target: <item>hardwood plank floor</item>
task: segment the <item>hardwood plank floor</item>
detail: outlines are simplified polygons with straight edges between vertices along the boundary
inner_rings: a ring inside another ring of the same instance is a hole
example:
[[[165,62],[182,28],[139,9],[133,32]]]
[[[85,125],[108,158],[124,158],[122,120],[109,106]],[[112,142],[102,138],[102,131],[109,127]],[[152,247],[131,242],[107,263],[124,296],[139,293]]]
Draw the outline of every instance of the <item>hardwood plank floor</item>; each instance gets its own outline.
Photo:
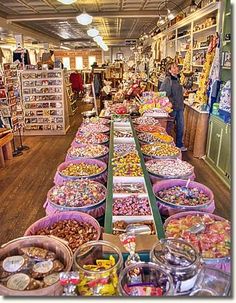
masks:
[[[45,215],[45,211],[43,207],[48,190],[53,186],[53,179],[58,165],[63,162],[67,151],[81,122],[81,115],[77,113],[71,119],[71,127],[66,136],[37,136],[24,138],[24,143],[30,147],[30,150],[24,152],[23,156],[20,156],[6,162],[6,167],[0,170],[0,219],[0,245],[23,235],[26,229],[37,220]],[[184,153],[183,158],[191,163],[195,166],[196,180],[210,187],[213,191],[215,195],[216,209],[215,213],[230,220],[231,210],[231,205],[230,192],[220,179],[216,176],[204,162],[203,160],[193,159],[191,152]],[[83,105],[83,110],[91,109],[91,105]]]

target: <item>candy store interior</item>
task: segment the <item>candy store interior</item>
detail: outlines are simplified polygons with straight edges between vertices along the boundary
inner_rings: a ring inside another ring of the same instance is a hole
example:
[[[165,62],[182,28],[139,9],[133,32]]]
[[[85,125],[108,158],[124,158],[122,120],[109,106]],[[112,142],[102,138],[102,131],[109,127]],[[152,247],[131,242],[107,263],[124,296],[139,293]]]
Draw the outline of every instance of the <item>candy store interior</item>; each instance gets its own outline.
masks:
[[[94,0],[88,1],[70,0],[0,1],[0,217],[0,296],[77,297],[92,296],[125,297],[232,297],[231,223],[232,219],[231,186],[232,167],[231,138],[231,0]]]

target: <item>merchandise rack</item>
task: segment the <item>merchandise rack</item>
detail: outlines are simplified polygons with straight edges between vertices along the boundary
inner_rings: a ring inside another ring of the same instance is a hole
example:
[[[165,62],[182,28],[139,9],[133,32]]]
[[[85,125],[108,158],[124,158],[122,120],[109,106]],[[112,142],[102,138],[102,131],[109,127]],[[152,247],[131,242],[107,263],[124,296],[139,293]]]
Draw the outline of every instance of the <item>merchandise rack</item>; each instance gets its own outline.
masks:
[[[144,184],[146,189],[152,214],[153,222],[155,227],[156,233],[157,238],[160,239],[165,237],[162,221],[158,208],[156,204],[156,199],[153,193],[151,183],[148,172],[147,172],[143,156],[141,151],[139,142],[135,131],[132,122],[131,118],[129,118],[130,126],[133,134],[134,142],[137,151],[140,158],[140,162],[143,173]],[[112,227],[113,221],[112,207],[113,205],[113,171],[112,162],[114,150],[114,123],[112,120],[111,125],[110,133],[109,154],[108,170],[107,193],[106,206],[105,219],[105,223],[104,225],[105,233],[112,234],[113,226]],[[124,182],[128,182],[125,179]],[[121,219],[123,221],[123,215]],[[138,216],[133,216],[136,218]]]
[[[26,70],[21,73],[22,81],[22,91],[24,111],[25,121],[25,135],[65,135],[69,127],[68,104],[65,95],[65,73],[61,70]]]

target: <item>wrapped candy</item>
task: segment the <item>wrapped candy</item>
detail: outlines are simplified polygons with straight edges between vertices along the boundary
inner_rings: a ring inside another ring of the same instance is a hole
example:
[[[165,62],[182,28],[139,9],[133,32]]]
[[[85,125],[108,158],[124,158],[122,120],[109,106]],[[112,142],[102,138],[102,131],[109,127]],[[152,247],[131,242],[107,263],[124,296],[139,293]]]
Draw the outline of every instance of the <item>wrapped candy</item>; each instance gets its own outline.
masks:
[[[63,296],[77,296],[76,288],[78,283],[79,283],[80,279],[80,277],[78,272],[61,272],[60,275],[60,283],[64,288]]]
[[[140,262],[140,258],[138,254],[135,252],[136,246],[136,240],[135,233],[133,232],[127,232],[129,233],[124,233],[120,235],[119,236],[120,240],[127,252],[129,252],[129,255],[126,260],[125,265],[126,266]],[[135,268],[130,272],[129,273],[129,282],[133,284],[133,283],[137,283],[142,282],[142,273],[140,269],[139,268]]]

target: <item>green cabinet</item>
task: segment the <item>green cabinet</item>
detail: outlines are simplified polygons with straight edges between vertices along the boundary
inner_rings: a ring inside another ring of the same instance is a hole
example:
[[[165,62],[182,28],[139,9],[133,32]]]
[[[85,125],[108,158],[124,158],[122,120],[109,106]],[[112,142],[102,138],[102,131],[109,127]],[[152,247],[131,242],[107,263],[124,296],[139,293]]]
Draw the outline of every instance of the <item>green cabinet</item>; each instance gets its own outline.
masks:
[[[211,115],[209,123],[207,148],[206,161],[211,167],[228,186],[230,186],[231,178],[231,156],[230,152],[231,148],[231,129],[230,124],[226,124],[223,120],[216,116]]]

